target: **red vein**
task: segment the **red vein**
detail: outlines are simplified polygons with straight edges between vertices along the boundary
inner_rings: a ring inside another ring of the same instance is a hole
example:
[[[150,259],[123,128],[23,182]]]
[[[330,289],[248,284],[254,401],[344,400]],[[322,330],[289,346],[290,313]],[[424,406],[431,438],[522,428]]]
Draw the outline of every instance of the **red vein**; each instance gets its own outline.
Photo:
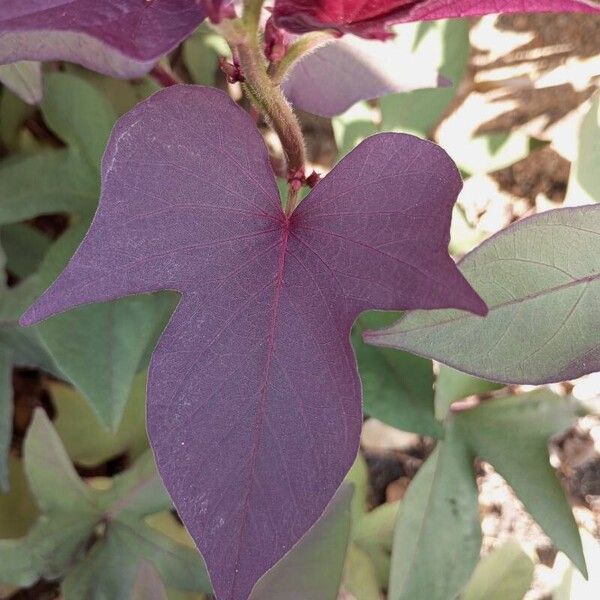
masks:
[[[241,524],[234,563],[236,567],[239,563],[241,544],[245,529],[249,507],[249,499],[256,475],[255,471],[256,459],[262,436],[263,424],[265,417],[265,404],[275,346],[275,333],[282,290],[286,256],[290,232],[290,223],[287,219],[282,229],[281,246],[279,254],[272,310],[268,336],[267,353],[263,381],[261,387],[256,420],[254,426],[251,455],[249,460],[250,474],[243,502],[241,518]],[[234,592],[239,570],[235,567],[231,590]]]

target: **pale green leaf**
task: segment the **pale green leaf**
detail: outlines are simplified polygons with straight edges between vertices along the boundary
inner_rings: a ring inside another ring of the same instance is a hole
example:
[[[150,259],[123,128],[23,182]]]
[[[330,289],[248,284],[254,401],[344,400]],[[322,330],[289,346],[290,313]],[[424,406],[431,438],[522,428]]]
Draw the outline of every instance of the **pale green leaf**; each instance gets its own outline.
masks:
[[[467,582],[478,560],[481,542],[477,488],[475,482],[472,454],[450,428],[412,482],[403,500],[398,516],[394,536],[389,594],[389,600],[405,600],[419,598],[431,600],[447,600],[455,597]]]
[[[502,384],[483,380],[443,365],[441,365],[436,379],[435,390],[435,415],[437,419],[442,420],[445,418],[452,403],[472,395],[478,395],[503,388]]]
[[[0,81],[25,102],[28,104],[36,104],[41,101],[43,94],[42,74],[41,63],[36,61],[18,61],[16,62],[0,65]]]
[[[506,480],[532,516],[552,540],[555,546],[569,557],[584,574],[586,569],[579,533],[569,503],[555,471],[550,465],[547,445],[550,437],[561,432],[571,425],[577,416],[577,407],[571,400],[558,396],[546,389],[526,394],[489,401],[472,410],[454,414],[454,421],[473,453],[490,463]]]
[[[133,381],[132,391],[126,404],[122,420],[116,432],[112,433],[104,427],[84,397],[71,386],[58,382],[50,382],[49,387],[52,402],[57,412],[54,425],[70,457],[75,463],[88,467],[100,464],[123,453],[134,459],[138,457],[148,446],[148,442],[145,423],[146,389],[146,373],[139,373]]]
[[[457,310],[415,311],[408,313],[390,329],[367,334],[370,343],[398,348],[436,359],[455,368],[486,379],[512,383],[542,383],[573,378],[600,369],[597,332],[600,328],[600,261],[600,205],[553,210],[521,221],[498,233],[465,257],[459,266],[462,272],[488,305],[490,314],[484,318]]]
[[[577,159],[573,162],[565,203],[578,205],[593,202],[600,202],[600,179],[598,172],[600,165],[600,94],[598,94],[580,125]]]
[[[534,569],[534,563],[517,542],[509,541],[481,560],[474,572],[465,590],[460,596],[460,600],[522,600],[530,588],[533,579]]]
[[[323,515],[292,550],[259,580],[250,596],[250,600],[304,600],[308,598],[323,600],[336,600],[340,585],[349,537],[351,512],[352,486],[342,485],[330,503]]]

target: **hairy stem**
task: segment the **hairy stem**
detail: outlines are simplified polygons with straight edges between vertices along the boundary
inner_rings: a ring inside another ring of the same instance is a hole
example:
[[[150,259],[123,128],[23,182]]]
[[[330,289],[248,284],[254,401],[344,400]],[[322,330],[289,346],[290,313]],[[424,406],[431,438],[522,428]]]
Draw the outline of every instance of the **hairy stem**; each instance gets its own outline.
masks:
[[[335,34],[325,31],[317,31],[306,34],[300,38],[290,46],[282,60],[271,66],[270,71],[271,78],[274,83],[280,84],[291,69],[305,54],[313,51],[331,41],[335,39]]]
[[[304,140],[299,123],[291,107],[285,98],[278,84],[274,83],[268,74],[266,62],[261,49],[259,35],[259,21],[263,0],[247,0],[244,5],[244,13],[241,20],[245,35],[237,35],[229,38],[229,42],[235,55],[239,60],[244,79],[243,88],[245,93],[254,106],[263,114],[280,139],[286,157],[288,175],[296,177],[303,173],[306,160]],[[297,205],[299,191],[297,186],[290,185],[285,211],[289,215]]]

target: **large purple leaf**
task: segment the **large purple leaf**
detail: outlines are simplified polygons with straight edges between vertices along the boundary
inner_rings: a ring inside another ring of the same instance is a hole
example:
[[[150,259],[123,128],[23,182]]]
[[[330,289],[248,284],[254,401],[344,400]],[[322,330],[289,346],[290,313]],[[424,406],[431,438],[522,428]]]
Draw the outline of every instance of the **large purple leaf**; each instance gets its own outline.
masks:
[[[404,40],[400,39],[396,42],[384,42],[373,40],[364,40],[353,36],[335,40],[308,54],[298,62],[283,82],[283,90],[290,102],[298,108],[329,118],[341,114],[358,101],[372,99],[390,94],[410,91],[416,89],[437,87],[447,83],[430,63],[418,62],[403,44]]]
[[[246,599],[258,578],[277,562],[321,515],[356,456],[361,425],[360,384],[348,334],[355,317],[366,308],[394,309],[454,307],[485,313],[486,306],[466,282],[447,253],[451,209],[462,183],[455,166],[440,147],[404,134],[383,134],[369,138],[322,180],[290,218],[284,215],[265,144],[251,119],[221,91],[194,86],[176,86],[157,93],[118,121],[104,156],[102,197],[91,229],[63,274],[21,319],[27,325],[83,303],[98,302],[132,294],[168,289],[181,291],[182,298],[151,359],[148,398],[148,428],[160,472],[182,518],[204,556],[219,599]]]
[[[277,25],[295,33],[300,33],[320,29],[332,29],[344,33],[353,33],[364,37],[384,39],[390,35],[389,26],[398,23],[470,16],[477,16],[494,13],[537,12],[600,12],[597,0],[374,0],[367,2],[363,0],[275,0],[274,17]]]
[[[0,0],[0,64],[9,63],[21,60],[64,60],[74,62],[108,75],[119,77],[135,77],[146,73],[162,55],[169,51],[192,32],[206,15],[203,7],[195,0],[78,0]]]

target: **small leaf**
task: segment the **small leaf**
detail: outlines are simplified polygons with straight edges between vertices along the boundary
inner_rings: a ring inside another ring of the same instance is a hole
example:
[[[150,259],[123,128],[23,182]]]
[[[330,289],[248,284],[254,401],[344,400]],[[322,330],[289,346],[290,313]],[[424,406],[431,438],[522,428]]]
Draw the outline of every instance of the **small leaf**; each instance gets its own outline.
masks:
[[[367,329],[381,327],[394,321],[397,315],[372,311],[361,315],[355,323],[352,339],[363,388],[363,406],[366,413],[398,429],[436,437],[440,436],[442,429],[433,416],[433,374],[431,361],[406,353],[373,347],[363,343],[361,333]]]
[[[351,486],[342,484],[323,515],[290,552],[258,581],[250,596],[250,600],[303,600],[309,598],[324,600],[336,600],[339,590],[350,532],[350,508],[353,490]]]
[[[526,554],[518,543],[514,541],[509,541],[481,560],[474,572],[465,590],[460,596],[460,600],[521,600],[529,590],[533,579],[534,565],[530,557]]]
[[[185,65],[189,72],[193,82],[197,84],[215,86],[216,84],[216,75],[219,69],[218,64],[218,60],[220,56],[229,57],[231,52],[226,40],[211,28],[203,24],[199,27],[197,31],[184,42],[182,48],[182,54]]]
[[[25,102],[32,105],[41,102],[43,95],[43,89],[41,65],[39,62],[29,61],[21,61],[8,64],[0,65],[0,82],[2,83]]]
[[[57,413],[54,423],[55,428],[72,460],[79,465],[91,467],[102,463],[125,452],[133,459],[137,458],[148,446],[145,424],[146,374],[141,373],[136,376],[118,430],[114,433],[108,432],[98,419],[85,398],[70,386],[57,382],[49,382],[50,397]]]
[[[402,502],[395,528],[390,579],[389,597],[394,600],[425,598],[429,600],[447,600],[455,597],[467,582],[478,560],[481,542],[477,488],[475,482],[472,454],[451,427],[413,480]],[[455,560],[458,554],[461,561]]]
[[[25,535],[34,522],[38,514],[35,502],[28,485],[25,475],[22,460],[11,454],[8,458],[8,466],[10,491],[0,494],[0,539],[6,539],[17,538]]]
[[[386,42],[365,40],[355,37],[335,39],[307,54],[291,68],[282,83],[282,89],[290,102],[297,108],[326,117],[331,117],[341,114],[358,101],[378,98],[382,96],[423,88],[435,88],[448,84],[439,75],[431,61],[421,60],[410,52],[406,36],[398,36],[395,40]]]
[[[564,491],[554,470],[550,465],[547,445],[549,438],[570,426],[577,416],[575,404],[545,389],[528,394],[489,401],[472,410],[459,413],[453,417],[466,443],[476,455],[490,463],[506,480],[532,516],[552,540],[556,547],[567,554],[581,572],[586,574],[586,567],[576,523]],[[508,441],[507,432],[511,435]]]
[[[348,591],[352,598],[363,600],[381,600],[380,588],[376,570],[368,554],[355,544],[351,544],[348,549],[344,571],[343,590]],[[341,598],[346,598],[343,594]]]
[[[0,239],[6,255],[6,269],[20,279],[24,279],[36,272],[45,254],[51,245],[51,240],[39,230],[21,222],[0,227]]]
[[[443,76],[452,82],[451,86],[437,89],[425,90],[417,90],[407,93],[382,98],[380,102],[381,112],[381,130],[406,132],[426,138],[441,119],[457,92],[466,70],[470,54],[469,27],[465,20],[451,20],[442,22],[403,26],[400,30],[402,35],[410,34],[415,49],[415,53],[431,61]]]
[[[12,433],[13,406],[12,401],[12,356],[8,349],[0,348],[0,489],[4,491],[8,490],[9,484],[9,472],[8,455],[11,443]]]
[[[600,347],[597,334],[600,327],[600,265],[597,258],[600,253],[600,206],[593,206],[553,210],[525,219],[501,231],[467,255],[459,265],[464,275],[487,302],[490,312],[485,319],[450,310],[408,313],[389,329],[364,334],[368,343],[397,348],[433,358],[475,376],[502,382],[538,384],[575,378],[600,369]]]
[[[452,403],[472,395],[477,395],[500,389],[504,386],[503,385],[474,377],[451,368],[441,364],[436,380],[435,389],[435,415],[438,420],[444,420]]]
[[[600,163],[600,94],[597,94],[582,122],[579,131],[577,156],[572,165],[565,203],[573,205],[579,205],[594,202],[600,202],[600,183],[597,174],[597,170]]]
[[[361,423],[360,384],[348,335],[353,321],[365,309],[397,310],[451,305],[484,314],[485,306],[462,278],[447,251],[451,210],[462,182],[454,166],[438,146],[409,136],[384,134],[368,139],[322,180],[289,218],[282,210],[266,147],[252,120],[221,91],[193,86],[174,86],[157,93],[122,118],[115,128],[103,159],[103,196],[92,226],[67,269],[21,320],[27,325],[79,305],[159,290],[178,290],[183,297],[153,355],[149,377],[148,426],[159,468],[185,524],[206,558],[217,595],[223,599],[246,598],[256,581],[294,545],[324,510],[356,456]],[[172,105],[186,105],[186,111],[174,119]],[[207,470],[202,461],[216,460],[220,468]]]
[[[148,561],[142,561],[140,565],[135,579],[131,596],[131,600],[168,600],[166,591],[158,573],[153,565]]]
[[[171,508],[171,502],[154,468],[152,457],[148,452],[130,469],[114,478],[107,489],[96,490],[84,484],[76,474],[57,435],[44,412],[37,408],[25,442],[25,466],[30,485],[42,514],[24,538],[13,540],[0,540],[0,581],[22,586],[30,586],[41,578],[56,579],[68,574],[61,586],[66,600],[86,600],[98,598],[127,598],[131,592],[139,564],[144,560],[152,561],[167,586],[192,591],[211,591],[202,560],[196,551],[160,534],[145,523],[144,517]]]
[[[147,72],[161,56],[172,49],[193,30],[204,19],[204,10],[200,3],[188,0],[170,0],[166,2],[141,2],[137,0],[103,0],[101,10],[88,0],[66,0],[58,4],[51,0],[42,0],[26,6],[20,3],[4,4],[0,18],[0,64],[23,60],[59,60],[79,63],[88,68],[116,77],[137,77]]]

